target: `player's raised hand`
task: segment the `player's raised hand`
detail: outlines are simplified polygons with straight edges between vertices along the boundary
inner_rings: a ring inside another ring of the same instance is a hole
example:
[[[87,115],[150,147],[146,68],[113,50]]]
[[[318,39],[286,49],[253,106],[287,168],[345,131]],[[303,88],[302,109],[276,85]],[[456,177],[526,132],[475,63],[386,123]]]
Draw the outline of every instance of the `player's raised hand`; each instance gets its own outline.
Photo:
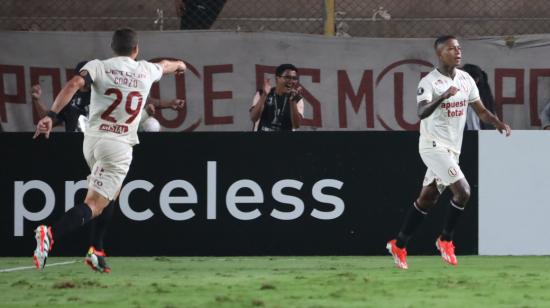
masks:
[[[442,95],[443,98],[446,99],[451,97],[455,95],[460,89],[453,86],[450,86]]]
[[[503,134],[504,133],[506,137],[510,136],[511,134],[511,129],[509,125],[503,122],[499,122],[498,124],[497,122],[496,128],[499,132],[499,133]]]
[[[42,134],[44,134],[45,138],[49,140],[49,135],[51,131],[53,124],[52,118],[48,116],[44,116],[37,124],[37,125],[35,133],[33,137],[34,140]]]

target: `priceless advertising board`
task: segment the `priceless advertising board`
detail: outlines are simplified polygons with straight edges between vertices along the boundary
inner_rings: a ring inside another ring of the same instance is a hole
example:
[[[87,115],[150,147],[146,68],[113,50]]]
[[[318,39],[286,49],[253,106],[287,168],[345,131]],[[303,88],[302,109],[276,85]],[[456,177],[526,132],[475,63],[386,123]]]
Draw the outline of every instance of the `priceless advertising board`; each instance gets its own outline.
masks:
[[[140,135],[141,143],[134,147],[132,166],[123,186],[114,216],[104,242],[109,255],[385,255],[385,242],[396,235],[406,212],[416,198],[426,170],[418,154],[418,132],[305,132],[283,133],[200,133],[153,133]],[[58,220],[63,212],[83,200],[89,170],[82,156],[82,134],[52,134],[49,140],[33,140],[30,133],[0,133],[1,152],[0,211],[2,242],[1,256],[20,256],[31,255],[35,245],[33,229],[41,223],[51,224]],[[472,199],[459,225],[456,236],[457,254],[477,254],[477,133],[466,133],[460,164],[472,188]],[[449,205],[447,192],[416,234],[409,248],[411,254],[436,254],[434,242],[442,227],[445,213]],[[88,231],[86,227],[57,241],[52,255],[83,255],[88,245]]]

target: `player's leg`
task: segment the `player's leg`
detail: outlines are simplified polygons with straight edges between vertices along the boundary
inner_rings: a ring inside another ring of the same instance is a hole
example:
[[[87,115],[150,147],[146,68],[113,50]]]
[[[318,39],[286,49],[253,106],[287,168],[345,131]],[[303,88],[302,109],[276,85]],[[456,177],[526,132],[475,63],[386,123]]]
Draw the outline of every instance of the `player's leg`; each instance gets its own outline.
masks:
[[[64,214],[54,225],[50,227],[43,225],[39,226],[35,231],[35,236],[37,243],[37,247],[34,253],[34,258],[35,266],[39,269],[43,269],[46,263],[47,257],[53,246],[53,243],[65,235],[84,225],[96,216],[100,214],[103,209],[109,202],[109,200],[89,187],[85,201],[76,205]]]
[[[98,217],[90,222],[90,245],[85,258],[85,263],[93,270],[105,273],[109,273],[111,270],[106,261],[106,254],[104,249],[103,240],[115,210],[116,205],[113,199],[107,206]]]
[[[457,259],[455,253],[455,247],[453,241],[454,232],[458,221],[464,210],[464,208],[470,197],[470,186],[465,178],[461,178],[449,186],[453,194],[448,210],[441,235],[436,241],[436,248],[439,250],[444,261],[452,265],[457,265]]]
[[[93,213],[91,208],[86,204],[78,204],[63,215],[60,221],[52,227],[43,225],[38,226],[35,231],[35,237],[37,244],[37,246],[34,252],[34,260],[35,266],[39,269],[43,269],[46,263],[47,257],[53,246],[54,241],[64,234],[80,226],[85,224],[92,219]],[[92,167],[95,162],[93,155],[93,148],[99,139],[94,137],[90,138],[84,137],[83,150],[84,156],[91,170]]]
[[[109,140],[104,140],[98,144],[95,155],[98,159],[92,169],[92,173],[90,179],[90,185],[94,185],[106,197],[110,200],[106,207],[102,208],[98,217],[95,221],[95,225],[92,228],[92,243],[85,256],[85,263],[95,270],[104,273],[110,272],[110,268],[107,264],[106,260],[106,256],[103,245],[103,240],[115,208],[114,200],[118,197],[124,178],[128,172],[132,157],[132,148],[127,144]]]
[[[396,238],[388,242],[386,247],[393,257],[396,265],[400,268],[407,269],[408,265],[406,260],[407,254],[406,247],[410,239],[422,222],[430,209],[436,204],[440,195],[435,179],[434,174],[428,169],[422,189],[419,196],[408,210],[400,230]]]
[[[442,185],[450,187],[453,194],[450,206],[446,217],[442,234],[436,241],[436,247],[439,250],[444,261],[455,266],[457,262],[454,250],[455,249],[452,238],[457,221],[463,211],[464,206],[470,197],[470,188],[458,164],[458,154],[444,148],[436,148],[431,155],[423,156],[423,159],[431,160],[432,169],[439,179]]]
[[[439,198],[440,194],[437,188],[435,180],[430,183],[429,185],[423,186],[419,196],[408,210],[404,221],[396,239],[396,245],[400,248],[405,248],[412,236],[424,219],[432,207],[435,206]]]
[[[98,250],[103,250],[103,239],[107,230],[109,224],[112,219],[113,214],[116,206],[114,199],[105,207],[100,215],[95,219],[90,222],[90,246],[92,246]]]
[[[444,227],[441,235],[441,239],[447,241],[452,241],[454,233],[455,228],[460,216],[461,216],[468,201],[470,197],[470,187],[466,179],[463,178],[452,184],[449,187],[453,194],[450,204],[449,210],[446,218]]]

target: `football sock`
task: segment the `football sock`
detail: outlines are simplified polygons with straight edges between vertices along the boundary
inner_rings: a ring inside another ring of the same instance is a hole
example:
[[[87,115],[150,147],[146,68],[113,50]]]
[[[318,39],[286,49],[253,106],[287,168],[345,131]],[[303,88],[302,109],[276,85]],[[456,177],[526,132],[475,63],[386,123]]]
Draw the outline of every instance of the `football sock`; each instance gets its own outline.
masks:
[[[91,246],[94,246],[96,250],[103,250],[103,239],[109,224],[112,219],[115,207],[115,201],[111,201],[103,210],[101,214],[93,220],[91,221],[90,226],[90,238]]]
[[[401,229],[396,239],[396,246],[400,248],[405,248],[408,242],[412,235],[428,213],[418,208],[416,202],[414,202],[413,206],[409,208],[404,221]]]
[[[450,206],[448,210],[443,230],[441,234],[441,240],[446,241],[452,241],[455,228],[458,221],[460,217],[464,210],[464,206],[460,206],[451,200],[450,202]]]
[[[84,203],[80,203],[75,206],[65,213],[61,219],[52,226],[52,235],[55,241],[60,238],[66,234],[74,230],[90,221],[92,217],[92,213],[91,209],[88,205]]]

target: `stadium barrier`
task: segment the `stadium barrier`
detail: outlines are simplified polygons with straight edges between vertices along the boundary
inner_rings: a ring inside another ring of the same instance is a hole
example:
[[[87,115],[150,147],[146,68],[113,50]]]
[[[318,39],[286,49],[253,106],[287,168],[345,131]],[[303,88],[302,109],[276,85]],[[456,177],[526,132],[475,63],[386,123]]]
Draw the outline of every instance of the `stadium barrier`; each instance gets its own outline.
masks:
[[[550,185],[550,165],[548,161],[550,157],[550,131],[513,131],[509,138],[504,138],[494,131],[480,131],[479,139],[479,255],[550,255],[550,241],[546,240],[545,235],[549,233],[550,229],[548,222],[550,215],[550,198],[548,193]]]
[[[110,255],[204,255],[219,256],[242,255],[385,255],[385,242],[396,234],[406,211],[418,194],[425,170],[417,151],[418,132],[303,132],[272,134],[199,132],[195,133],[161,133],[140,135],[141,144],[134,148],[134,159],[106,240],[106,248]],[[64,211],[83,199],[88,171],[81,153],[82,134],[54,134],[48,139],[33,140],[31,133],[2,133],[0,139],[3,146],[0,183],[1,256],[28,256],[34,248],[33,229],[40,223],[54,223]],[[478,254],[478,248],[478,155],[478,133],[466,132],[460,164],[472,187],[472,199],[457,230],[456,242],[458,254]],[[442,220],[448,206],[448,199],[446,194],[426,221],[409,248],[410,254],[435,254],[434,240],[442,227]],[[83,229],[55,243],[54,255],[82,255],[87,249],[88,230]]]

